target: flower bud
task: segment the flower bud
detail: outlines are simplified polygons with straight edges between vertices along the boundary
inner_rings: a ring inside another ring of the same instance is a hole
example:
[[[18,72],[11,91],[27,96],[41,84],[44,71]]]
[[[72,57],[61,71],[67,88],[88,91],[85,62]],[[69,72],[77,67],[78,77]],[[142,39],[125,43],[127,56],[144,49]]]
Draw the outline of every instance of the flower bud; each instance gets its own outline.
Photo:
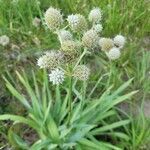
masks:
[[[82,38],[82,43],[85,47],[89,48],[93,48],[97,46],[99,37],[98,37],[97,33],[93,30],[92,29],[84,33],[83,37]]]
[[[99,40],[99,44],[103,52],[104,51],[108,51],[115,46],[114,45],[114,44],[112,39],[108,38],[102,38]]]
[[[73,75],[74,77],[80,80],[84,80],[83,81],[88,79],[90,74],[90,69],[84,65],[78,65],[75,69]]]
[[[121,54],[120,51],[120,49],[119,48],[115,48],[115,47],[109,50],[111,51],[107,52],[106,53],[106,54],[110,60],[115,60],[119,58]]]
[[[95,24],[95,23],[99,23],[100,22],[102,18],[102,14],[100,9],[99,8],[95,8],[91,10],[89,14],[89,21]]]
[[[73,15],[69,15],[67,19],[68,22],[70,27],[72,30],[72,31],[77,32],[81,32],[85,31],[87,27],[87,23],[85,17],[79,14],[74,14],[76,15],[71,14]]]
[[[121,35],[117,35],[114,39],[114,43],[117,47],[122,48],[123,48],[124,45],[126,41],[125,37]]]
[[[47,25],[50,30],[56,30],[58,27],[59,29],[63,21],[62,15],[59,10],[55,9],[51,7],[46,11],[45,16],[45,20]]]

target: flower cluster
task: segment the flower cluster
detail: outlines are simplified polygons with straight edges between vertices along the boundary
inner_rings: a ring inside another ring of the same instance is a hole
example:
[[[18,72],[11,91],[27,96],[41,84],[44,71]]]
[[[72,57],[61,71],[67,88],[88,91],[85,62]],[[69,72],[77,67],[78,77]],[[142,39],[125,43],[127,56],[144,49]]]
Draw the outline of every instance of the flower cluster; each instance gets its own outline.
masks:
[[[124,36],[120,35],[118,35],[113,38],[115,39],[105,38],[101,38],[99,41],[99,46],[100,46],[102,51],[104,51],[110,60],[114,60],[118,59],[121,55],[121,51],[120,51],[123,47],[125,43],[125,41],[126,41]]]
[[[52,50],[47,52],[42,56],[38,59],[37,63],[40,68],[44,68],[50,71],[49,77],[50,81],[54,84],[61,84],[64,80],[66,76],[74,77],[80,80],[87,80],[90,74],[90,70],[87,66],[83,64],[82,58],[86,55],[88,51],[94,50],[95,48],[101,50],[106,53],[106,55],[110,60],[114,60],[119,58],[121,54],[120,49],[122,49],[125,43],[125,39],[122,35],[118,35],[113,39],[100,37],[103,27],[101,23],[102,17],[102,12],[100,8],[95,8],[91,10],[88,16],[88,21],[82,14],[74,14],[68,15],[67,19],[63,19],[63,14],[57,9],[50,7],[45,14],[45,20],[46,24],[51,31],[58,36],[58,39],[60,43],[60,48],[57,50]],[[90,28],[88,29],[89,24],[90,24]],[[62,26],[65,24],[67,26]],[[79,35],[79,38],[76,36]]]

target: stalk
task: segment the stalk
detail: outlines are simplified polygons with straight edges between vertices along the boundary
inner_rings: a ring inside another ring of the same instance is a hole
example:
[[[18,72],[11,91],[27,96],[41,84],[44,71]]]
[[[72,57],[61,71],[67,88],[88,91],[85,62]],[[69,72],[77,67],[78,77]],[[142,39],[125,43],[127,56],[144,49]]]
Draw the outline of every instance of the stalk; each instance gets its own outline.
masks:
[[[72,85],[73,81],[72,77],[70,77],[69,82],[69,95],[68,108],[69,112],[68,119],[68,124],[70,124],[71,116],[72,108],[71,103],[72,105]]]

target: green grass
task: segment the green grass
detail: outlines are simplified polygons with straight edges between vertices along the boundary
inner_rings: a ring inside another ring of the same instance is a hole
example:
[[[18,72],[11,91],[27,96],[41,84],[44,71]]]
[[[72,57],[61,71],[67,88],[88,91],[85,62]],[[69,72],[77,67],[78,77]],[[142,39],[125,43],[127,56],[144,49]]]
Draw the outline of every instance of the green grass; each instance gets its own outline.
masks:
[[[58,43],[56,38],[44,25],[43,15],[46,9],[50,6],[56,7],[61,9],[64,13],[65,18],[68,14],[77,13],[81,13],[87,17],[88,12],[94,7],[100,7],[104,13],[102,23],[104,29],[101,36],[112,37],[117,34],[120,33],[127,37],[127,41],[126,46],[124,49],[123,55],[119,61],[112,64],[109,63],[105,56],[97,56],[94,58],[87,58],[91,61],[96,60],[99,68],[99,72],[92,77],[93,83],[92,81],[91,86],[96,84],[95,83],[102,73],[108,73],[110,69],[108,81],[106,77],[98,84],[96,89],[97,93],[100,93],[108,88],[112,84],[114,84],[114,89],[127,80],[134,77],[134,80],[127,90],[128,91],[135,90],[139,90],[138,95],[133,98],[131,102],[138,103],[142,103],[146,100],[149,100],[150,94],[150,73],[149,75],[150,67],[150,58],[149,45],[142,42],[149,36],[150,24],[149,12],[149,8],[150,4],[147,0],[40,0],[40,5],[38,0],[19,0],[13,3],[13,0],[0,0],[0,35],[7,34],[10,38],[10,45],[6,47],[0,46],[0,73],[9,75],[5,72],[9,71],[12,76],[15,76],[13,71],[22,69],[24,67],[26,70],[26,72],[30,72],[31,65],[36,70],[35,64],[37,58],[40,53],[48,49],[58,48]],[[133,125],[130,127],[128,127],[129,134],[132,138],[129,146],[131,150],[137,149],[147,142],[144,137],[147,136],[147,128],[136,126],[137,120],[133,120]],[[0,100],[4,97],[8,98],[9,95],[5,87],[3,80],[0,89]],[[42,21],[43,24],[38,28],[33,27],[32,23],[33,17],[39,17]],[[14,44],[20,47],[20,49],[16,51],[11,49],[11,44]],[[33,40],[36,36],[41,42],[41,45],[36,45]],[[12,106],[5,109],[1,108],[1,112],[13,111]],[[144,120],[145,126],[147,126],[147,120]],[[13,53],[15,57],[11,57]],[[2,80],[1,76],[0,80]]]

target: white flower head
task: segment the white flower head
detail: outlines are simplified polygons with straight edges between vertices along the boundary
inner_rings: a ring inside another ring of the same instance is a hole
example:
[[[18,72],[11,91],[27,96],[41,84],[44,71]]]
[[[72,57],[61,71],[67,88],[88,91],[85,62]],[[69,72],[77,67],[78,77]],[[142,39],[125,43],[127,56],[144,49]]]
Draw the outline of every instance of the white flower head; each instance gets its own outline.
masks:
[[[62,15],[59,10],[56,9],[52,7],[51,7],[46,11],[45,16],[45,21],[47,25],[50,30],[55,30],[60,27],[63,21]]]
[[[58,36],[59,40],[61,43],[68,40],[72,40],[73,38],[72,34],[70,32],[66,30],[61,30],[58,32]]]
[[[79,14],[74,14],[76,15],[71,14],[73,15],[69,15],[67,19],[69,25],[72,30],[72,31],[76,32],[80,32],[85,31],[87,27],[87,23],[85,17]]]
[[[47,52],[42,56],[38,59],[37,64],[39,66],[41,67],[39,68],[44,68],[53,69],[59,66],[62,61],[62,57],[63,57],[61,52],[51,51],[49,52]]]
[[[49,75],[49,79],[51,83],[52,81],[53,85],[63,84],[61,83],[64,81],[65,75],[64,77],[64,72],[61,70],[57,68],[53,70],[52,70],[50,74]]]
[[[73,26],[77,26],[79,22],[79,19],[77,15],[72,15],[74,14],[70,15],[69,15],[67,19],[68,22],[72,29],[73,28],[75,27]]]
[[[110,60],[114,60],[118,59],[121,55],[120,49],[115,47],[109,50],[111,51],[107,52],[106,53],[106,54]]]
[[[98,33],[100,33],[103,29],[102,25],[100,24],[97,24],[93,25],[92,29]]]
[[[123,48],[124,45],[126,41],[125,37],[121,35],[117,35],[116,37],[115,35],[114,42],[114,43],[117,47],[122,48]]]
[[[8,36],[7,35],[4,35],[0,36],[0,45],[4,46],[8,45],[10,41]]]
[[[95,8],[91,10],[88,17],[90,22],[95,23],[99,23],[101,21],[102,17],[102,13],[100,9],[99,8]]]
[[[39,18],[35,17],[32,22],[33,26],[35,27],[39,27],[41,22],[41,20]]]

